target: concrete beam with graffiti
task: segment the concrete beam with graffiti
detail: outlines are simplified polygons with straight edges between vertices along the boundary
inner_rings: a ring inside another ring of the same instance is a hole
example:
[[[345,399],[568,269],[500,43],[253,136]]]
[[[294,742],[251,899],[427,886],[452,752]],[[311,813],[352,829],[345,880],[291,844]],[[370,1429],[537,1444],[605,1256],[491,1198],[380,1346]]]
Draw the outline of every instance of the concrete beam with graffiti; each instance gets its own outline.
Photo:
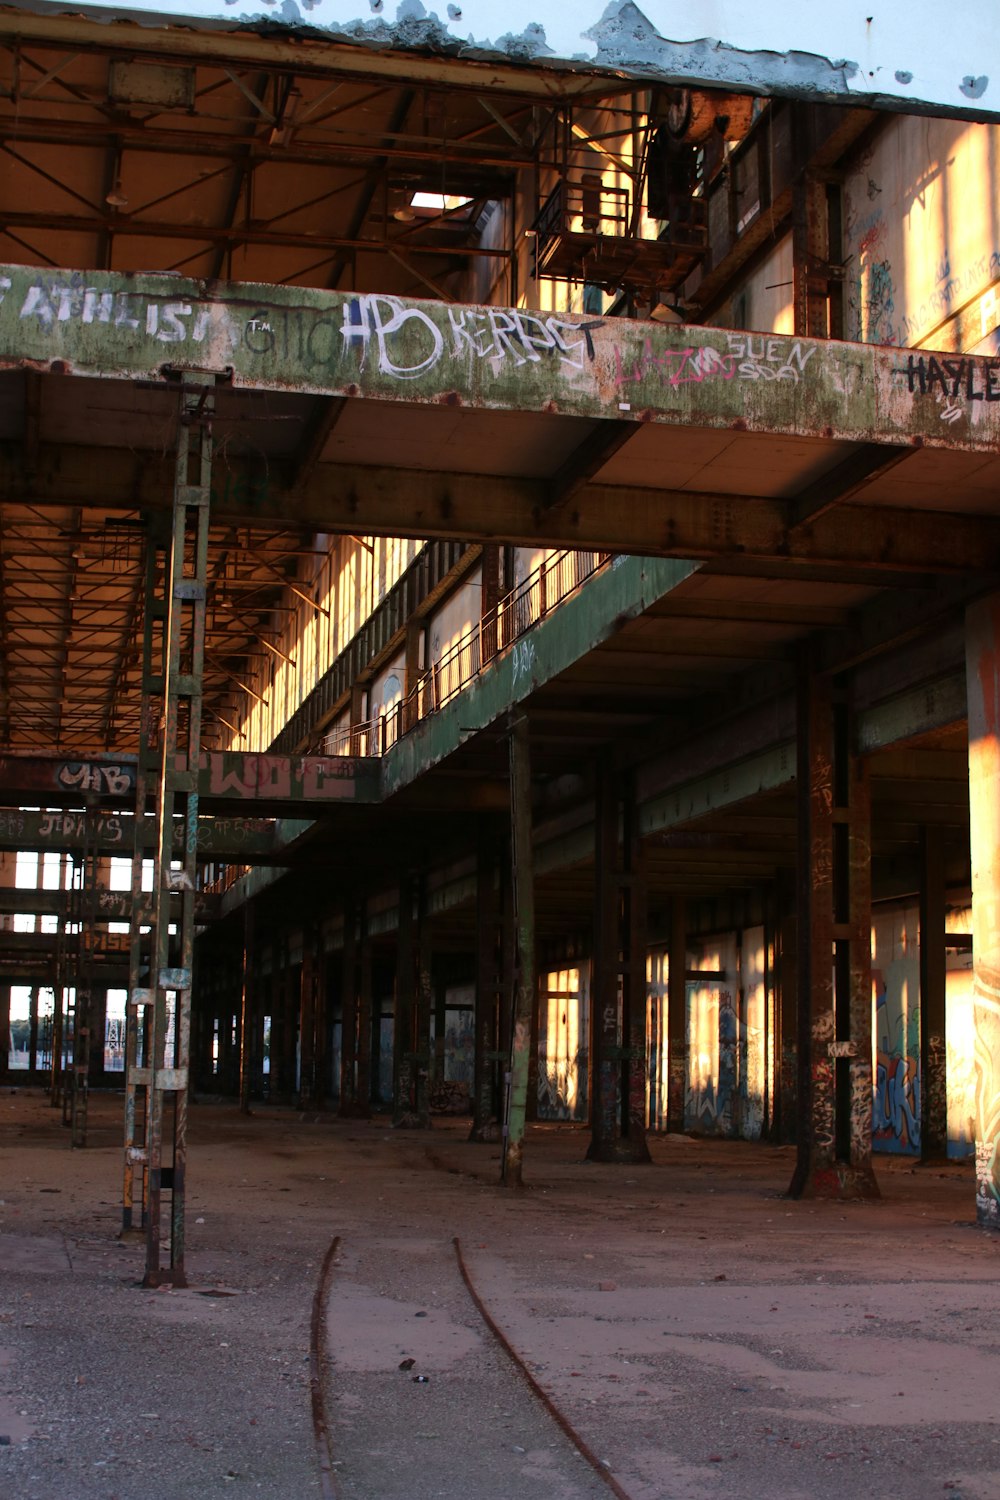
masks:
[[[100,853],[131,857],[134,847],[134,821],[130,813],[106,811],[29,811],[12,809],[0,810],[0,850],[53,851],[73,851],[94,848]],[[288,845],[313,824],[304,820],[276,822],[267,819],[214,816],[198,820],[198,855],[206,860],[282,864],[288,857]],[[156,820],[149,817],[146,846],[151,855],[156,844]],[[175,827],[174,848],[180,850],[183,843],[183,824],[178,820]]]
[[[119,379],[166,380],[187,370],[216,371],[238,387],[418,403],[697,426],[870,442],[926,444],[977,451],[995,451],[1000,444],[1000,359],[624,320],[412,300],[378,294],[333,293],[309,288],[197,281],[174,277],[0,266],[0,368],[21,367]]]
[[[235,751],[203,753],[199,759],[198,793],[203,811],[231,804],[255,803],[273,815],[308,802],[311,809],[333,804],[379,800],[379,771],[376,762],[348,757],[299,757]],[[0,757],[0,786],[7,801],[24,801],[35,797],[44,798],[47,805],[79,806],[91,799],[104,805],[128,806],[135,800],[136,756],[94,756],[71,759],[56,755],[9,754]]]

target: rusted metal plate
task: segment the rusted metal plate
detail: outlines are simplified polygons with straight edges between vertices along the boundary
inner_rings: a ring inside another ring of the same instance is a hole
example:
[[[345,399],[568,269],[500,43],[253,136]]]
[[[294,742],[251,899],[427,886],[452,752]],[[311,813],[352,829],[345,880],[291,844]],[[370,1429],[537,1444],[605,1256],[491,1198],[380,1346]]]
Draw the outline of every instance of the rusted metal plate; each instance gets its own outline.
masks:
[[[1000,360],[711,329],[321,291],[308,288],[209,283],[162,276],[60,271],[0,266],[0,367],[26,367],[112,378],[165,380],[186,370],[228,371],[241,387],[635,421],[988,451],[1000,447]]]

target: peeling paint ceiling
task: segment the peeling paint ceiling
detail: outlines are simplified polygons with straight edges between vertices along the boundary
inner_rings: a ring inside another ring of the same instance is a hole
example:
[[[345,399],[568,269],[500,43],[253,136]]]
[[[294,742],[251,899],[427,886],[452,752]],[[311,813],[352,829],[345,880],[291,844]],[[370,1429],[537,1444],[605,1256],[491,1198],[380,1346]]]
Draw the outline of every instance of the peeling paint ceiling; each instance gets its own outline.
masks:
[[[567,6],[559,0],[414,0],[179,0],[138,0],[116,7],[80,0],[71,5],[31,0],[10,7],[51,14],[90,14],[219,28],[311,32],[381,50],[405,49],[549,67],[615,71],[643,79],[735,88],[824,101],[866,103],[885,109],[1000,119],[1000,35],[994,6],[974,0],[953,0],[946,13],[930,0],[882,5],[879,0],[790,7],[786,0],[690,0],[682,8],[662,0],[611,0],[610,4]]]

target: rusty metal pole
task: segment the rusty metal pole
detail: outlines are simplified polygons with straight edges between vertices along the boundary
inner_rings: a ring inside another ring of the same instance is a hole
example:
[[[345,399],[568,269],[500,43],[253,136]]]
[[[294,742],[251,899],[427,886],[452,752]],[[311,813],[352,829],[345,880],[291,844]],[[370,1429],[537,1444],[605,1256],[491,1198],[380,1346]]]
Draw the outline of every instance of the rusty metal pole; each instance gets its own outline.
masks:
[[[415,966],[413,910],[414,898],[413,881],[408,875],[400,879],[398,903],[397,952],[393,1030],[393,1127],[408,1128],[417,1123],[414,1109],[415,1007]]]
[[[298,1101],[301,1108],[314,1107],[316,1095],[316,953],[317,935],[313,923],[307,922],[302,929],[302,960],[299,979],[299,1078]]]
[[[947,1075],[944,832],[940,826],[926,825],[922,830],[921,849],[922,853],[919,949],[920,953],[921,1157],[924,1161],[942,1160],[947,1154]]]
[[[686,936],[686,903],[683,895],[674,895],[671,902],[671,921],[667,989],[668,1080],[667,1130],[672,1133],[683,1133],[685,1126],[685,1105],[688,1069],[688,1042],[686,988],[687,947]]]
[[[367,903],[363,902],[361,908],[359,949],[358,1026],[357,1078],[356,1112],[360,1117],[367,1118],[371,1115],[373,1056],[373,953],[368,921]]]
[[[483,815],[480,822],[477,864],[475,1046],[472,1123],[469,1140],[483,1141],[496,1136],[498,1115],[497,1082],[497,1065],[502,1056],[498,1044],[499,959],[498,930],[500,923],[496,843],[491,822]]]
[[[430,917],[426,873],[419,879],[418,926],[416,951],[417,971],[416,977],[415,1076],[415,1102],[417,1123],[422,1130],[431,1128],[430,1103],[430,1087],[431,1065],[430,1046],[431,1018],[434,1005],[433,962],[433,933]]]
[[[1000,595],[994,593],[970,606],[966,615],[966,654],[973,923],[973,982],[975,1045],[976,1213],[980,1226],[1000,1231],[1000,711]]]
[[[257,1010],[253,979],[254,967],[254,903],[249,899],[244,903],[240,1005],[239,1073],[239,1101],[241,1113],[250,1114],[250,1083],[255,1050],[251,1034],[255,1033]]]
[[[647,1000],[647,928],[648,910],[647,863],[638,825],[638,811],[634,785],[630,785],[624,801],[623,854],[625,884],[623,890],[625,905],[622,940],[625,967],[622,976],[623,1010],[622,1028],[625,1051],[622,1070],[623,1104],[622,1127],[628,1142],[627,1160],[638,1163],[651,1161],[646,1134],[648,1083],[648,1064],[646,1030]]]
[[[798,1156],[788,1195],[854,1198],[879,1196],[871,1162],[872,1067],[871,1058],[871,959],[870,794],[866,763],[852,752],[850,707],[843,692],[834,693],[829,679],[815,671],[808,646],[800,658],[798,683],[799,871],[799,1105]]]
[[[357,924],[358,913],[355,901],[347,901],[344,914],[344,942],[342,960],[341,999],[341,1030],[339,1114],[343,1117],[352,1117],[357,1111],[357,1088],[356,1084],[358,1008]]]
[[[144,862],[147,846],[146,824],[155,814],[161,753],[160,744],[166,653],[167,589],[169,585],[169,516],[148,517],[144,546],[143,632],[140,731],[136,772],[130,921],[129,968],[125,1032],[125,1112],[122,1234],[127,1235],[148,1222],[148,1166],[144,1147],[149,1103],[146,1074],[152,1013],[151,996],[153,893],[144,891]],[[135,1224],[135,1200],[138,1187],[139,1223]]]
[[[185,1285],[185,1193],[193,951],[198,832],[198,765],[200,753],[212,448],[211,422],[214,406],[214,377],[187,374],[181,392],[172,529],[164,693],[165,706],[157,814],[157,850],[154,870],[153,963],[146,1005],[151,1008],[152,1020],[148,1059],[142,1073],[148,1099],[145,1144],[149,1182],[144,1286]],[[168,1265],[161,1263],[163,1190],[171,1191]],[[167,1104],[173,1105],[172,1163],[163,1165]],[[171,943],[171,917],[176,917],[176,942]]]
[[[592,1134],[587,1153],[589,1160],[617,1160],[621,1134],[620,1067],[622,1051],[618,953],[620,937],[619,884],[618,880],[619,814],[615,769],[606,755],[597,766],[594,863],[594,901],[591,1000],[593,1077]]]
[[[510,730],[510,781],[513,885],[516,932],[516,963],[509,1076],[502,1157],[502,1182],[509,1189],[523,1186],[523,1162],[527,1096],[535,990],[535,923],[529,733],[527,717],[521,715],[512,722]]]

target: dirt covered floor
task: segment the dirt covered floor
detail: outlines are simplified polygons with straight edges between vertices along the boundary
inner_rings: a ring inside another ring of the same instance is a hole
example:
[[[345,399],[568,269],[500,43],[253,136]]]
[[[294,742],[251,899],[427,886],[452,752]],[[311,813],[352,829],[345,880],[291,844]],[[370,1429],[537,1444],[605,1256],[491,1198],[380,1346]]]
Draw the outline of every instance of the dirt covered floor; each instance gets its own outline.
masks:
[[[120,1243],[120,1098],[92,1095],[90,1146],[72,1153],[57,1114],[38,1090],[2,1091],[0,1106],[0,1495],[6,1500],[202,1500],[247,1493],[273,1500],[431,1500],[519,1500],[529,1492],[554,1500],[611,1495],[490,1335],[459,1273],[455,1237],[476,1291],[540,1385],[629,1500],[842,1500],[856,1496],[996,1500],[1000,1497],[1000,1239],[975,1228],[971,1167],[879,1159],[883,1201],[871,1205],[790,1203],[781,1196],[792,1172],[790,1150],[674,1137],[652,1140],[653,1166],[641,1168],[585,1164],[586,1134],[566,1127],[532,1130],[526,1160],[530,1189],[515,1197],[498,1188],[499,1147],[466,1143],[467,1121],[441,1121],[427,1134],[267,1108],[243,1118],[230,1106],[199,1104],[191,1110],[188,1205],[188,1291],[142,1291],[142,1245]],[[336,1237],[327,1285],[323,1387],[333,1479],[323,1486],[311,1410],[310,1317],[325,1255]]]

